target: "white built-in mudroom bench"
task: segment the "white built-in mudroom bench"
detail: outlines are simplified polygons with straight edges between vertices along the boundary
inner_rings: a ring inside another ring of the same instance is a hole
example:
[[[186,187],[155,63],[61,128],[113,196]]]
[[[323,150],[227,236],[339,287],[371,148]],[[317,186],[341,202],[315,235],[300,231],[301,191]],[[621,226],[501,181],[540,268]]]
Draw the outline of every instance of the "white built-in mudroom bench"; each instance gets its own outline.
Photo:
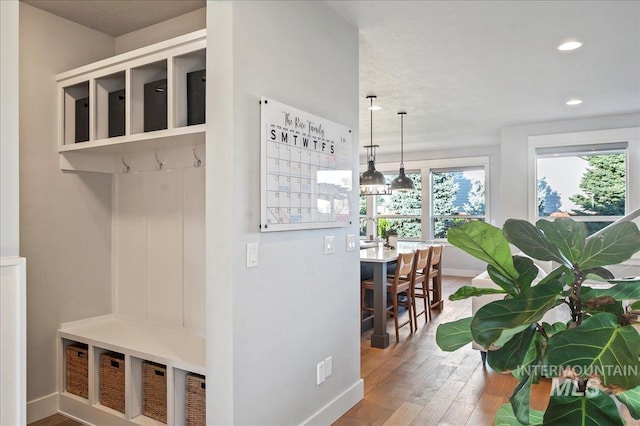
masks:
[[[204,424],[205,364],[204,310],[205,150],[204,95],[206,59],[206,29],[122,54],[57,75],[60,167],[64,172],[95,172],[112,174],[112,210],[111,257],[112,293],[112,312],[102,316],[78,319],[61,325],[58,332],[59,411],[82,421],[93,424]]]

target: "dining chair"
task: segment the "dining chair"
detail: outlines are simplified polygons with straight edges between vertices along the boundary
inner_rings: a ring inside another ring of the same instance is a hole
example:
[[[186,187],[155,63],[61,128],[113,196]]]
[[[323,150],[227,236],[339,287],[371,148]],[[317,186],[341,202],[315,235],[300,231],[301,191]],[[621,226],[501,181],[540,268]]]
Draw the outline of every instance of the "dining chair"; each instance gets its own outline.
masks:
[[[439,310],[441,312],[443,308],[442,291],[442,269],[441,267],[442,263],[443,245],[436,245],[431,247],[431,257],[428,268],[428,276],[426,279],[427,287],[432,294],[430,306]]]
[[[417,317],[423,314],[425,315],[425,325],[431,320],[431,306],[428,288],[428,279],[431,256],[431,247],[428,248],[415,250],[414,263],[411,274],[411,291],[410,295],[415,329],[417,332]],[[416,299],[423,299],[423,308],[419,313],[417,310],[417,303]]]
[[[411,297],[410,298],[411,288],[411,279],[413,264],[414,252],[402,253],[398,255],[395,274],[391,277],[387,277],[387,295],[392,297],[392,303],[387,305],[387,314],[394,317],[396,342],[399,342],[399,329],[405,325],[409,324],[411,332],[413,332],[413,321]],[[367,290],[374,291],[374,282],[372,278],[361,282],[361,312],[373,312],[373,308],[364,306],[365,294]],[[400,304],[404,305],[408,312],[408,320],[399,325],[399,308]],[[403,303],[399,301],[401,293],[408,295]],[[366,321],[369,317],[362,320]]]

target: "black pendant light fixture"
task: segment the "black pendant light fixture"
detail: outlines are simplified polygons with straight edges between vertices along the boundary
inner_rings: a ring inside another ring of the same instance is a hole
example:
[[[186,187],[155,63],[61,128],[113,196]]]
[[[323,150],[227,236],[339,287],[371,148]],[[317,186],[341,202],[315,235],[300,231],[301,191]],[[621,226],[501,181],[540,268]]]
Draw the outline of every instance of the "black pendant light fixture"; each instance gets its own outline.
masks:
[[[370,105],[371,117],[371,140],[370,145],[366,146],[368,167],[366,171],[361,174],[360,181],[361,192],[368,195],[379,194],[383,194],[387,192],[386,186],[387,186],[386,180],[383,174],[375,169],[375,149],[379,146],[373,144],[373,100],[377,97],[374,95],[370,95],[366,97],[370,99],[371,107]]]
[[[408,177],[405,174],[403,159],[403,119],[407,112],[397,112],[401,117],[401,161],[400,165],[399,174],[392,182],[390,188],[392,190],[414,190],[415,188],[413,181]]]

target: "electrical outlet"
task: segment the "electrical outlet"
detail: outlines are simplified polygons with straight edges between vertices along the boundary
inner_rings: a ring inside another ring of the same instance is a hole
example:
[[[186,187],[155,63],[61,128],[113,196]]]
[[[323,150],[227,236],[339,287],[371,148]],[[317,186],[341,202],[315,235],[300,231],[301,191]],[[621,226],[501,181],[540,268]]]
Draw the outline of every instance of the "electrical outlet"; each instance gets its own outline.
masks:
[[[349,251],[355,251],[356,249],[357,239],[356,235],[347,235],[346,240],[346,250]]]
[[[325,359],[325,377],[327,378],[332,375],[332,357],[330,356]]]
[[[319,385],[324,382],[326,378],[325,361],[321,361],[321,362],[317,364],[317,385]]]
[[[324,239],[324,254],[334,254],[335,252],[335,236],[325,236]]]

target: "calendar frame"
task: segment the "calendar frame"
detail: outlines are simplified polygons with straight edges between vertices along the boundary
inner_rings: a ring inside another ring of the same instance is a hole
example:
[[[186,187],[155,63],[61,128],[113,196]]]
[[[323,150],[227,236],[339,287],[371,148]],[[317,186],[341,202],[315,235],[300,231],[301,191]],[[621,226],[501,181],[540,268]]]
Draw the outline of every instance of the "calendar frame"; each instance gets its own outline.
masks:
[[[351,202],[353,197],[352,130],[344,126],[265,97],[261,97],[261,144],[261,219],[260,230],[264,232],[343,227],[351,223]]]

